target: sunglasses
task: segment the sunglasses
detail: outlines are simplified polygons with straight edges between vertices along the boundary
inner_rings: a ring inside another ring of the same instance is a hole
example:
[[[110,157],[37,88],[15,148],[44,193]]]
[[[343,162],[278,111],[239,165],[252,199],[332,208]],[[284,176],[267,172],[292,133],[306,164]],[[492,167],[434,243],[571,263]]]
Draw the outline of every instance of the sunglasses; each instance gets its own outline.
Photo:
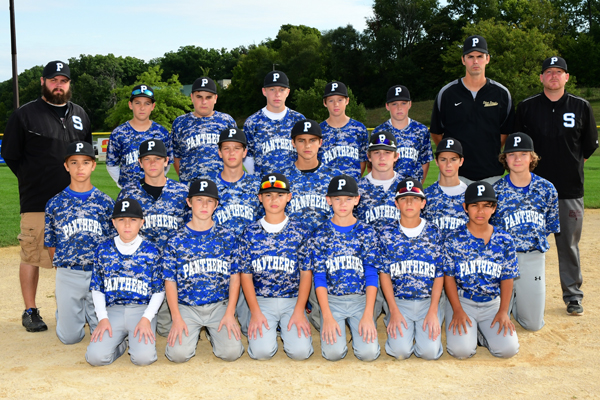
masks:
[[[261,184],[261,189],[275,188],[286,189],[287,189],[287,185],[285,182],[278,180],[277,180],[273,182],[269,181],[266,181]]]
[[[147,89],[142,91],[141,89],[136,89],[134,90],[133,90],[131,95],[134,96],[142,94],[152,97],[154,94],[151,90]]]
[[[381,145],[385,145],[393,147],[396,147],[392,140],[386,137],[382,141],[380,137],[378,137],[376,141],[372,143],[369,144],[369,146]]]
[[[397,195],[400,195],[406,193],[413,193],[417,194],[422,195],[424,196],[424,192],[419,188],[415,186],[414,186],[410,189],[409,189],[406,187],[402,188],[398,190]]]

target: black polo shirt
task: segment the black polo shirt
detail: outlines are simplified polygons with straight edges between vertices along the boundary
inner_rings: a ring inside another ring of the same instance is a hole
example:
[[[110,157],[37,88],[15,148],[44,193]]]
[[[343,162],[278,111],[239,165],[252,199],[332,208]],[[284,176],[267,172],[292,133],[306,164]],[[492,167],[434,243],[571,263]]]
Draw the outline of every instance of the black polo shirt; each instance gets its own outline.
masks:
[[[471,180],[478,180],[503,174],[504,169],[497,159],[501,149],[501,135],[507,135],[513,132],[514,112],[511,95],[507,88],[488,78],[485,85],[479,90],[474,99],[472,92],[465,87],[460,78],[444,86],[437,95],[432,112],[430,131],[434,134],[457,138],[463,146],[464,162],[458,173]]]
[[[532,137],[535,151],[541,158],[537,167],[534,172],[553,183],[557,190],[560,199],[571,199],[584,197],[584,160],[590,157],[598,147],[598,134],[592,109],[588,101],[566,92],[558,101],[552,102],[543,92],[526,99],[519,103],[517,109],[514,128]]]

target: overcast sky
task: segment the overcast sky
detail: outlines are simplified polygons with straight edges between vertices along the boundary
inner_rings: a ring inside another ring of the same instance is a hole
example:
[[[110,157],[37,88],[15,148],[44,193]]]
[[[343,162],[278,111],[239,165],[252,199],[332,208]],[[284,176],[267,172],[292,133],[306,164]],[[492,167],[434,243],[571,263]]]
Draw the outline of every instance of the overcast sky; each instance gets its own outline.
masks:
[[[372,0],[218,0],[214,1],[190,0],[147,0],[142,2],[133,0],[100,0],[94,1],[72,0],[15,0],[16,29],[18,64],[18,73],[37,65],[44,65],[49,61],[57,59],[64,60],[84,54],[113,54],[117,56],[133,56],[147,61],[186,45],[194,45],[206,48],[232,48],[242,45],[257,44],[267,38],[274,38],[282,24],[305,25],[322,30],[333,29],[350,24],[359,31],[364,31],[366,18],[372,15]],[[11,54],[9,0],[0,0],[3,4],[0,13],[0,82],[11,78]]]

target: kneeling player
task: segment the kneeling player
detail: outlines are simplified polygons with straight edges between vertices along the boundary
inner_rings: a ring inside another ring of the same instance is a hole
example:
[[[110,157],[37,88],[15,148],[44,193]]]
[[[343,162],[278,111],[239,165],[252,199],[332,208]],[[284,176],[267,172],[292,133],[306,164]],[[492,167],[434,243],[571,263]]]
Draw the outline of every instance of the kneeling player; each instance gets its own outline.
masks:
[[[192,210],[192,220],[172,238],[168,241],[165,251],[165,260],[163,273],[167,299],[173,320],[165,353],[166,357],[173,362],[185,362],[194,356],[202,327],[206,327],[216,356],[226,361],[234,361],[242,355],[244,350],[240,340],[240,329],[235,317],[235,310],[240,288],[239,273],[236,273],[236,240],[234,232],[220,225],[215,225],[212,216],[218,204],[219,196],[216,184],[209,180],[195,180],[190,187],[187,202]]]
[[[118,236],[99,245],[96,251],[96,257],[90,285],[96,313],[99,322],[92,335],[86,354],[86,359],[93,367],[111,364],[127,350],[128,346],[132,362],[137,365],[149,365],[157,360],[155,341],[156,320],[154,318],[165,297],[160,265],[160,252],[156,246],[138,234],[144,221],[142,208],[138,202],[130,197],[116,202],[112,217]]]
[[[295,360],[304,360],[311,356],[313,352],[311,329],[305,314],[305,308],[311,286],[312,274],[306,259],[308,255],[305,243],[310,233],[302,224],[286,216],[285,208],[291,198],[290,186],[286,177],[276,172],[262,178],[258,196],[265,210],[265,217],[249,225],[240,237],[240,254],[245,256],[240,258],[241,284],[250,310],[251,316],[247,330],[248,334],[248,354],[255,359],[264,360],[272,358],[277,351],[277,326],[280,329],[284,350],[289,357]]]
[[[409,358],[413,353],[418,357],[430,360],[438,359],[442,355],[441,330],[442,312],[439,308],[443,284],[442,255],[443,240],[438,228],[431,222],[420,218],[420,214],[426,203],[422,185],[417,179],[409,178],[399,183],[396,189],[396,206],[400,211],[400,220],[385,226],[381,231],[381,239],[384,256],[383,270],[380,275],[381,287],[386,299],[384,306],[386,313],[385,322],[387,327],[388,337],[385,348],[388,354],[399,359]]]
[[[478,181],[469,185],[465,193],[465,203],[464,208],[470,218],[466,224],[448,234],[445,243],[445,256],[444,271],[445,289],[449,302],[446,308],[446,325],[447,350],[450,355],[460,359],[469,358],[476,353],[478,340],[496,357],[508,358],[513,356],[520,350],[515,328],[509,317],[509,305],[513,289],[513,279],[519,276],[515,247],[512,237],[504,231],[489,224],[490,218],[496,209],[497,199],[493,188],[488,182]]]
[[[355,357],[363,361],[374,361],[380,354],[380,347],[377,340],[377,332],[373,315],[378,283],[377,269],[380,263],[377,246],[372,246],[376,231],[369,225],[356,219],[352,212],[359,201],[358,186],[354,178],[347,175],[341,175],[333,178],[329,184],[327,192],[327,201],[334,211],[333,217],[321,225],[314,233],[310,243],[311,259],[314,272],[315,289],[321,310],[321,347],[323,357],[331,361],[337,361],[345,357],[348,350],[346,342],[346,322],[350,327]]]

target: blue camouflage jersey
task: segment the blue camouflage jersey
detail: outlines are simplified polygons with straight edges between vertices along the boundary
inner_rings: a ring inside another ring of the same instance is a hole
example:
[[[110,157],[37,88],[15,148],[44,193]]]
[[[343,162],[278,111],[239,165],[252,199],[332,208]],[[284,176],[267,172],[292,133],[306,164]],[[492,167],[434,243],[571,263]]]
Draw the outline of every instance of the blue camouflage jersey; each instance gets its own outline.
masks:
[[[209,179],[216,183],[220,197],[218,206],[213,214],[213,219],[216,224],[222,225],[234,231],[237,237],[240,235],[248,224],[261,218],[264,214],[264,209],[257,196],[260,186],[260,180],[256,175],[252,175],[245,172],[241,179],[236,182],[229,182],[222,180],[220,172],[210,174]]]
[[[124,187],[120,192],[116,201],[129,197],[137,200],[140,204],[144,212],[144,223],[140,231],[141,235],[156,244],[161,250],[165,245],[170,236],[176,231],[182,228],[184,224],[190,219],[191,211],[187,205],[186,200],[188,192],[188,188],[182,184],[167,178],[167,181],[158,200],[156,200],[142,188],[140,181],[133,182]]]
[[[398,220],[384,227],[380,232],[380,239],[382,251],[383,265],[382,272],[390,275],[394,291],[394,296],[401,299],[410,300],[426,299],[431,297],[434,280],[443,276],[443,238],[437,226],[431,222],[426,221],[422,231],[417,237],[411,238],[404,233]]]
[[[215,110],[213,115],[209,117],[197,117],[191,112],[176,118],[172,127],[174,156],[180,159],[179,172],[179,178],[181,183],[188,183],[200,178],[206,178],[209,173],[222,170],[223,164],[218,154],[218,143],[220,134],[224,129],[237,128],[236,122],[230,115]]]
[[[346,174],[353,177],[358,181],[361,177],[361,162],[367,162],[368,137],[368,133],[365,125],[351,118],[344,127],[338,128],[331,127],[325,120],[320,125],[322,130],[323,142],[318,154],[320,161],[343,174]]]
[[[113,239],[102,242],[97,248],[95,255],[95,261],[90,283],[90,289],[104,293],[106,300],[106,306],[134,304],[147,305],[153,294],[164,292],[160,254],[160,250],[153,244],[147,240],[143,240],[138,249],[131,255],[124,255],[119,252]]]
[[[234,231],[215,224],[206,235],[192,230],[186,225],[180,230],[168,241],[164,253],[163,276],[165,280],[177,282],[178,303],[189,306],[197,306],[219,302],[229,298],[230,275],[237,273],[237,260],[235,254],[237,250],[237,243]]]
[[[320,275],[326,275],[327,290],[328,294],[338,296],[356,294],[366,294],[366,286],[377,286],[377,276],[378,270],[381,265],[380,250],[375,242],[376,238],[374,228],[360,221],[355,224],[351,231],[344,233],[337,231],[332,225],[330,221],[325,221],[313,234],[308,244],[311,266],[316,277]],[[319,287],[315,281],[315,287]]]
[[[510,233],[514,240],[517,252],[525,252],[535,250],[542,252],[548,251],[550,247],[546,237],[552,233],[556,233],[560,231],[558,211],[558,194],[553,184],[543,178],[531,173],[532,179],[528,187],[524,188],[515,187],[511,182],[508,174],[493,185],[498,199],[497,210],[490,220],[491,224],[498,226]]]
[[[239,264],[241,273],[252,274],[256,295],[269,298],[293,298],[298,296],[300,277],[300,272],[310,270],[308,250],[306,244],[311,233],[300,222],[290,219],[279,233],[270,233],[265,231],[259,221],[252,222],[239,238]]]
[[[169,158],[169,163],[173,163],[173,142],[171,134],[161,125],[153,121],[150,128],[146,131],[142,132],[137,131],[131,127],[130,123],[126,122],[113,130],[110,136],[107,148],[106,161],[106,166],[119,166],[120,170],[118,183],[121,188],[130,182],[137,181],[144,177],[144,173],[138,162],[139,156],[139,147],[143,141],[154,139],[158,139],[164,142]]]
[[[423,177],[423,172],[422,165],[428,163],[433,160],[433,155],[430,140],[430,134],[428,128],[424,125],[414,120],[410,119],[409,125],[401,130],[395,128],[389,120],[375,128],[371,134],[374,135],[381,131],[389,131],[396,137],[399,157],[395,164],[394,169],[403,179],[412,178],[422,181]]]
[[[92,272],[94,260],[94,252],[99,243],[116,235],[111,219],[114,205],[114,201],[107,195],[94,187],[88,198],[84,201],[70,193],[68,188],[59,193],[47,202],[45,213],[45,227],[44,246],[56,248],[53,260],[54,267],[68,267]]]
[[[261,177],[270,173],[280,173],[294,163],[297,157],[296,151],[292,144],[291,135],[291,130],[296,122],[306,119],[303,115],[288,108],[286,114],[281,120],[272,120],[264,113],[262,109],[252,115],[245,121],[243,130],[247,138],[248,156],[254,157],[255,167],[255,174]]]
[[[424,190],[426,197],[426,205],[421,214],[423,218],[434,223],[444,235],[468,222],[468,215],[463,208],[464,198],[464,193],[456,196],[450,196],[443,192],[438,182],[436,182]]]
[[[356,216],[361,220],[372,225],[377,229],[379,229],[392,222],[400,219],[400,212],[395,205],[395,190],[399,182],[404,179],[398,174],[389,189],[385,192],[383,187],[374,185],[365,176],[358,182],[360,198],[360,201],[356,209]]]
[[[475,238],[468,229],[466,224],[448,233],[445,239],[444,250],[445,261],[443,274],[454,277],[459,291],[464,291],[464,297],[480,302],[489,301],[500,295],[500,284],[502,280],[518,278],[519,274],[515,246],[512,237],[506,232],[496,227],[487,245],[482,239]]]
[[[303,223],[311,231],[333,216],[332,210],[326,200],[327,189],[332,178],[341,174],[322,163],[321,163],[316,171],[304,173],[299,170],[294,164],[283,172],[283,175],[287,177],[289,181],[292,197],[286,208],[286,215]]]

